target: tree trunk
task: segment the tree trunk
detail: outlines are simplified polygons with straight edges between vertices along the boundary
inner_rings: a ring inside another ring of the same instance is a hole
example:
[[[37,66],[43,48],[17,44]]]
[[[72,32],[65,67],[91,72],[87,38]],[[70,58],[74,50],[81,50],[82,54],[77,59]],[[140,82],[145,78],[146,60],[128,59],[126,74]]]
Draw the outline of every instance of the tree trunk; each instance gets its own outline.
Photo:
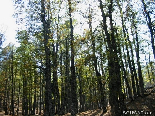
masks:
[[[69,43],[68,38],[65,38],[66,49],[65,58],[65,63],[64,61],[65,67],[65,92],[64,90],[65,94],[65,97],[64,95],[65,102],[64,100],[66,108],[65,109],[65,113],[69,112],[70,107],[69,109],[70,105],[71,107],[71,101],[72,103],[71,98],[71,86],[70,81],[69,70],[70,64],[69,66],[70,61],[69,54]]]
[[[131,62],[133,73],[134,78],[136,82],[136,86],[135,86],[137,91],[136,92],[135,96],[136,95],[135,97],[137,97],[137,95],[140,96],[140,87],[139,86],[137,74],[135,66],[134,59],[133,49],[131,44],[131,40],[130,42],[129,38],[127,38],[131,51],[131,58],[132,58]]]
[[[48,44],[49,40],[50,30],[50,19],[47,19],[46,21],[45,17],[46,13],[45,12],[45,0],[41,0],[41,20],[43,24],[43,29],[44,39],[45,55],[45,80],[46,85],[45,86],[45,116],[54,116],[54,107],[52,105],[52,93],[51,89],[52,91],[51,84],[51,66],[50,53],[51,55],[50,49]]]
[[[78,111],[78,104],[76,91],[77,89],[76,85],[77,87],[76,83],[77,85],[76,80],[75,72],[74,57],[74,53],[75,55],[74,48],[74,43],[73,30],[72,17],[71,13],[72,11],[71,4],[71,0],[68,0],[69,13],[70,21],[70,41],[71,45],[70,43],[71,47],[71,82],[70,80],[71,86],[71,96],[72,100],[70,101],[72,101],[71,108],[71,115],[75,115]]]
[[[143,5],[143,11],[144,9],[143,13],[144,11],[146,15],[147,20],[148,18],[147,24],[150,31],[151,37],[152,48],[153,50],[154,58],[155,60],[155,51],[154,38],[155,38],[153,32],[153,28],[151,19],[150,14],[147,10],[147,8],[146,10],[147,6],[144,1],[145,0],[141,0]]]
[[[89,8],[89,17],[88,15],[89,19],[89,23],[90,35],[90,40],[92,41],[92,45],[93,57],[93,62],[94,66],[97,79],[98,87],[97,87],[99,91],[100,100],[99,101],[101,102],[100,105],[101,103],[100,107],[101,109],[101,107],[104,108],[106,108],[102,105],[104,105],[104,96],[103,92],[104,94],[103,89],[104,89],[101,81],[101,75],[97,68],[97,58],[95,54],[95,48],[96,50],[95,43],[95,38],[93,37],[92,26],[92,12],[90,6]],[[102,109],[104,110],[106,109]]]
[[[135,46],[136,56],[137,60],[138,70],[139,82],[140,88],[137,89],[140,89],[141,95],[142,97],[144,94],[144,84],[142,74],[140,62],[139,49],[139,44],[138,35],[137,31],[136,32],[135,30],[136,38],[136,43],[134,42],[136,45]],[[134,20],[132,23],[135,29],[136,30],[137,30],[137,27],[136,26]],[[133,19],[135,19],[135,16],[133,16]],[[132,35],[134,35],[133,33]],[[133,31],[132,30],[132,32],[133,32]]]
[[[106,41],[108,45],[107,50],[108,54],[107,58],[108,56],[108,60],[109,76],[109,102],[111,106],[111,109],[112,115],[121,115],[120,109],[119,106],[120,105],[118,99],[118,97],[121,97],[121,87],[120,70],[119,59],[117,53],[118,53],[116,45],[117,45],[114,35],[114,31],[112,21],[112,10],[113,2],[114,1],[110,0],[109,8],[108,6],[109,13],[110,25],[111,29],[111,33],[108,32],[106,22],[106,16],[103,10],[103,5],[101,0],[99,0],[100,6],[101,11],[103,20],[103,30],[105,31],[106,37]]]
[[[82,75],[82,69],[80,67],[78,76],[79,82],[79,95],[80,99],[79,102],[80,100],[80,105],[79,112],[83,112],[84,110],[84,106],[83,93],[82,80],[81,73]]]
[[[6,78],[5,87],[5,92],[4,97],[5,97],[3,102],[4,112],[5,110],[5,115],[8,115],[8,108],[7,110],[8,106],[7,103],[8,105],[8,81],[7,74],[8,72],[6,68],[5,73],[5,80]]]
[[[11,96],[12,94],[11,99],[11,111],[12,111],[11,115],[14,115],[14,73],[13,68],[14,70],[13,63],[13,47],[12,49],[11,58],[12,62],[11,60],[12,64],[11,65],[11,69],[12,83],[12,91]]]

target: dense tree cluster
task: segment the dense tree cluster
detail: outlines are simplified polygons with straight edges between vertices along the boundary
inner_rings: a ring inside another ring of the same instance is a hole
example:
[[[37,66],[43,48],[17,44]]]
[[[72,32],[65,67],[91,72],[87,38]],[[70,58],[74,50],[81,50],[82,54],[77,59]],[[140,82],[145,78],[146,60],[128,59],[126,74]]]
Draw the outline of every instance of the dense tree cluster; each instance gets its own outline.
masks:
[[[81,1],[77,0],[31,0],[27,1],[23,0],[14,0],[15,10],[14,16],[17,20],[19,28],[17,32],[16,38],[21,45],[17,47],[11,44],[0,50],[1,54],[0,64],[0,110],[4,110],[6,115],[11,114],[13,115],[21,111],[24,116],[28,115],[43,114],[46,116],[53,116],[56,114],[62,115],[70,112],[73,116],[80,112],[95,109],[103,109],[104,112],[108,103],[111,107],[111,113],[115,116],[119,116],[125,108],[124,100],[128,99],[135,100],[136,97],[140,96],[144,97],[144,87],[146,87],[150,84],[153,85],[155,81],[154,64],[155,50],[154,42],[155,34],[155,22],[154,15],[155,3],[150,0],[138,0],[132,2],[128,0],[85,0]]]

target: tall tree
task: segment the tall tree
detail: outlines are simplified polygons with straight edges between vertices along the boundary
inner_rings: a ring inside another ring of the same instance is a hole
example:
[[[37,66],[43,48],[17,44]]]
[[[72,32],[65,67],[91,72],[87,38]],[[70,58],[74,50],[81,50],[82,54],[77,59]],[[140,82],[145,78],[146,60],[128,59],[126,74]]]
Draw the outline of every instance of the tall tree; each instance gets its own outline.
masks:
[[[146,13],[147,24],[150,31],[151,36],[151,40],[152,46],[154,57],[155,59],[155,49],[154,40],[155,36],[153,30],[153,25],[152,20],[150,14],[150,12],[147,8],[147,6],[144,0],[141,0],[141,1],[143,5],[143,9],[145,11],[143,11],[145,15]]]
[[[50,60],[51,52],[49,46],[49,40],[50,36],[49,38],[50,32],[50,24],[51,20],[50,22],[49,11],[50,10],[48,7],[48,11],[47,12],[48,12],[47,16],[48,16],[46,20],[46,9],[45,8],[46,4],[45,0],[41,0],[41,21],[43,25],[44,42],[45,54],[45,63],[46,61],[45,66],[46,66],[45,71],[45,79],[46,77],[45,82],[46,82],[45,89],[45,116],[54,116],[54,107],[52,107],[52,98],[51,94],[52,96],[51,80],[51,58]]]
[[[77,96],[76,89],[77,91],[76,79],[75,70],[74,57],[75,53],[74,48],[74,43],[73,28],[72,13],[72,5],[71,0],[68,0],[68,8],[69,12],[70,24],[70,38],[71,52],[71,77],[70,81],[71,87],[71,99],[72,103],[70,107],[71,107],[71,114],[74,115],[78,112],[78,107]]]
[[[132,13],[133,14],[132,19],[133,20],[132,23],[134,30],[133,28],[132,32],[134,38],[134,32],[133,31],[135,31],[135,38],[136,42],[135,45],[136,43],[135,48],[137,61],[138,69],[139,82],[140,88],[137,88],[137,91],[141,91],[141,94],[143,97],[144,93],[144,84],[143,80],[141,67],[140,62],[140,55],[139,48],[140,50],[139,45],[139,40],[138,36],[137,27],[135,23],[135,15],[136,14]]]
[[[110,22],[110,29],[111,33],[109,33],[107,25],[107,17],[104,11],[103,6],[104,6],[102,0],[99,0],[101,12],[102,14],[102,19],[103,29],[105,33],[106,37],[107,47],[108,66],[109,76],[109,102],[111,106],[111,109],[112,115],[119,115],[121,114],[120,109],[118,97],[121,97],[121,80],[120,71],[119,58],[117,54],[118,53],[117,46],[116,37],[115,39],[114,32],[112,15],[113,9],[113,0],[111,0],[109,1],[108,10],[108,15]]]

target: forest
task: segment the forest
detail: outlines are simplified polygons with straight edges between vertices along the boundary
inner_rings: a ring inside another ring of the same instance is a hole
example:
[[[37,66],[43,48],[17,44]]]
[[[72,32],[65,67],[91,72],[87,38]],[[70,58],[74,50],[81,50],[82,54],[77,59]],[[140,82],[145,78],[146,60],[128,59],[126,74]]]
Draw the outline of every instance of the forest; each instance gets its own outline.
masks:
[[[0,32],[0,116],[7,115],[32,116],[30,115],[59,116],[96,116],[120,116],[129,115],[134,108],[141,107],[136,113],[155,113],[155,41],[155,0],[13,0],[14,8],[15,10],[13,16],[16,20],[18,28],[16,31],[16,39],[19,45],[11,43],[4,47],[2,47],[6,35]],[[97,113],[92,114],[86,113],[95,111]],[[98,111],[102,111],[101,115],[97,114]],[[137,101],[143,105],[136,105]],[[144,110],[144,112],[140,112],[139,110]]]

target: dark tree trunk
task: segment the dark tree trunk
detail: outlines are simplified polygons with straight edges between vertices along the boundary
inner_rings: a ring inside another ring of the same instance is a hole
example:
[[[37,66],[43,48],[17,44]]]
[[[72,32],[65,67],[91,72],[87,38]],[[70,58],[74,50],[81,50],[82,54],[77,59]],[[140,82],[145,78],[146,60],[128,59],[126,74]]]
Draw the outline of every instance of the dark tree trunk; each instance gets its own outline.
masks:
[[[153,26],[150,15],[150,11],[149,13],[146,8],[147,8],[147,6],[144,1],[145,0],[141,0],[143,5],[143,11],[144,9],[143,13],[144,11],[146,15],[147,20],[148,18],[147,23],[148,27],[150,31],[151,36],[152,50],[153,48],[154,60],[155,58],[155,51],[154,38],[155,38],[154,35],[153,30]]]
[[[131,41],[129,40],[129,36],[127,39],[131,50],[131,58],[132,58],[131,62],[133,73],[134,78],[136,82],[136,87],[135,85],[136,89],[137,90],[135,96],[136,94],[135,98],[136,97],[138,96],[136,95],[140,96],[140,87],[139,86],[137,74],[135,66],[134,59],[133,49],[131,43]]]
[[[32,94],[31,96],[32,90],[32,82],[33,84],[32,77],[32,73],[31,68],[32,70],[32,65],[30,65],[30,71],[29,69],[30,79],[30,84],[29,93],[29,97],[28,101],[29,105],[28,104],[29,108],[29,115],[32,114],[33,116],[32,111]],[[31,61],[30,59],[29,61]]]
[[[5,73],[6,82],[5,85],[5,92],[4,97],[3,108],[5,112],[5,115],[8,115],[8,104],[7,106],[8,102],[8,85],[7,72],[8,72],[6,68]]]
[[[58,43],[56,43],[56,48],[53,43],[52,45],[53,49],[52,53],[53,67],[52,66],[53,70],[53,87],[54,91],[53,89],[54,98],[54,102],[56,110],[55,113],[56,115],[59,111],[60,107],[60,99],[58,85],[58,79],[57,75],[58,65],[58,60],[57,62],[58,58],[58,52],[57,54],[58,50]],[[59,28],[58,30],[58,23],[57,26],[57,39],[59,40],[60,37],[59,36],[58,32]]]
[[[39,107],[39,115],[41,115],[42,105],[43,104],[42,101],[42,69],[40,68],[39,76],[40,82],[39,81],[40,86],[39,93],[40,97],[39,95],[40,102]],[[41,61],[42,63],[42,60]]]
[[[82,76],[81,78],[82,69],[80,67],[78,76],[79,82],[79,93],[80,101],[80,105],[79,112],[83,112],[84,110],[84,104],[83,95],[83,91],[82,87],[83,89],[82,84]]]
[[[121,67],[122,67],[122,71],[123,71],[123,79],[125,80],[126,86],[127,86],[128,94],[129,94],[129,98],[131,98],[132,99],[132,91],[131,91],[131,87],[130,88],[129,82],[127,77],[127,73],[125,69],[125,66],[124,66],[123,60],[121,59]],[[125,30],[126,29],[124,23],[123,15],[121,15],[121,18],[122,20],[121,19],[122,27],[123,27],[123,34],[125,39],[127,35],[126,34]],[[117,1],[117,5],[118,5],[120,12],[120,14],[122,14],[122,9],[120,4],[119,1]],[[120,54],[121,58],[124,58],[122,57],[121,48],[119,47],[119,54]],[[124,51],[124,45],[123,45],[123,51]],[[130,53],[127,50],[128,54]],[[129,55],[128,58],[129,58]],[[126,55],[124,54],[124,55]],[[127,46],[126,46],[127,47]],[[125,58],[126,59],[126,58]],[[126,60],[125,61],[126,61]]]
[[[71,114],[74,115],[78,112],[78,104],[76,91],[77,89],[76,77],[75,72],[74,57],[75,52],[74,49],[74,43],[73,30],[72,17],[71,13],[72,11],[71,4],[71,0],[68,0],[69,13],[70,21],[70,41],[71,45],[70,43],[71,47],[71,82],[70,80],[71,86],[71,99],[72,97],[71,102],[72,100],[71,109]]]
[[[72,103],[71,98],[71,86],[70,81],[69,70],[70,64],[69,66],[70,61],[69,54],[69,41],[68,40],[70,39],[66,38],[65,41],[66,47],[65,60],[64,65],[65,63],[65,89],[64,87],[65,91],[64,90],[65,94],[64,96],[65,102],[65,113],[70,112],[69,109],[70,111],[71,101]]]
[[[12,113],[10,114],[14,115],[14,73],[13,68],[14,70],[13,63],[13,48],[12,48],[11,61],[12,59],[11,63],[12,62],[11,66],[11,70],[12,82],[12,87],[11,100],[11,109]]]
[[[55,52],[54,48],[53,51],[54,52],[53,55],[53,87],[54,91],[53,89],[54,98],[54,102],[56,109],[55,113],[58,113],[59,112],[60,104],[60,99],[58,85],[58,81],[57,77],[58,79],[57,74],[57,52]]]
[[[33,107],[33,111],[32,115],[35,115],[36,105],[36,87],[37,83],[35,82],[37,82],[35,70],[34,71],[34,86],[35,84],[34,93],[34,98]]]
[[[23,79],[23,90],[22,103],[22,115],[27,115],[26,112],[27,107],[26,109],[27,104],[26,101],[27,92],[26,87],[27,83],[26,82],[26,77],[24,69],[21,73],[21,75]],[[24,66],[23,67],[25,66],[25,64],[20,67]]]
[[[41,0],[41,20],[43,24],[43,28],[44,40],[45,56],[45,68],[46,66],[45,71],[45,116],[54,116],[54,107],[52,105],[52,93],[51,89],[52,91],[51,84],[51,66],[50,53],[51,55],[50,49],[48,44],[49,40],[50,30],[50,19],[47,19],[46,21],[45,17],[46,13],[45,12],[45,0]]]
[[[106,108],[102,105],[104,105],[104,94],[103,90],[104,90],[101,80],[101,75],[97,68],[97,58],[95,53],[96,49],[95,44],[95,39],[93,35],[92,28],[92,12],[90,6],[89,9],[89,17],[88,15],[89,19],[89,23],[90,35],[90,40],[92,41],[92,45],[93,57],[93,62],[94,66],[97,79],[98,87],[97,87],[99,91],[100,101],[99,99],[101,106],[100,104],[99,108],[103,108],[103,110],[106,110],[104,108]],[[97,90],[93,91],[96,92],[96,91]]]
[[[101,0],[99,0],[100,4],[101,14],[102,12],[103,24],[103,30],[105,31],[106,37],[106,41],[108,45],[107,50],[108,54],[107,58],[108,56],[108,60],[109,76],[109,102],[111,106],[111,109],[112,115],[121,115],[119,104],[118,97],[121,97],[121,82],[119,59],[117,53],[118,53],[117,49],[117,45],[114,35],[114,31],[112,21],[112,13],[113,1],[111,0],[108,8],[109,12],[110,25],[111,29],[111,33],[108,32],[106,22],[106,16],[103,10],[103,5]]]
[[[65,80],[63,77],[63,70],[62,65],[63,67],[62,63],[63,65],[63,54],[61,49],[60,58],[60,73],[62,78],[61,79],[61,96],[60,101],[61,99],[60,103],[61,101],[60,108],[59,114],[61,115],[64,115],[65,113],[65,104],[66,106],[65,101],[65,84],[64,80]]]
[[[135,47],[137,61],[138,69],[139,82],[140,88],[136,88],[139,89],[140,89],[141,94],[143,97],[144,93],[144,84],[142,74],[140,62],[139,49],[139,44],[138,35],[137,31],[136,32],[135,30],[136,42],[137,43],[133,42],[136,44]],[[135,22],[133,21],[132,23],[135,29],[136,30],[138,29],[137,28]],[[133,19],[134,21],[135,17],[133,14]],[[134,32],[132,35],[134,36]],[[133,32],[133,31],[132,30],[132,32]],[[135,68],[135,70],[136,70],[136,69]],[[139,90],[137,90],[137,91],[138,91]]]
[[[133,93],[133,97],[134,97],[138,94],[136,92],[135,81],[133,69],[131,63],[129,52],[127,43],[126,43],[127,57],[128,62],[131,75],[132,87]]]

